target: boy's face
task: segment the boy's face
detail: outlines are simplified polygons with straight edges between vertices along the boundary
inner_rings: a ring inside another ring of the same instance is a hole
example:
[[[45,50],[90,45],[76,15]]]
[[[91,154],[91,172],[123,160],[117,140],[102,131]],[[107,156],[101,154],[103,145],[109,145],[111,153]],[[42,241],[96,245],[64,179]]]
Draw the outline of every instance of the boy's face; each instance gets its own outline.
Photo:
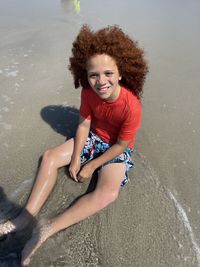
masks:
[[[87,63],[87,69],[88,81],[91,87],[100,98],[106,100],[110,101],[114,100],[119,96],[120,90],[119,81],[121,77],[119,73],[118,68],[116,64],[114,59],[108,55],[104,54],[100,54],[102,55],[96,55],[90,58]]]

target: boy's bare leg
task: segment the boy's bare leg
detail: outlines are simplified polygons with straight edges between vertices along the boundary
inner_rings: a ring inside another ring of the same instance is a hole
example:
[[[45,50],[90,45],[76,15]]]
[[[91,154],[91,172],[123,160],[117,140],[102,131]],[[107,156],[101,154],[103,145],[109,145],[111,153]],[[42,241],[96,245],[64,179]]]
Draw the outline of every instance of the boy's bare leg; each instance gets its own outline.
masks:
[[[55,148],[50,149],[45,152],[37,177],[30,196],[23,212],[18,216],[14,219],[3,224],[0,224],[0,236],[7,233],[22,229],[29,223],[30,219],[34,217],[39,211],[45,202],[53,188],[55,184],[57,176],[57,170],[61,167],[69,164],[70,163],[74,145],[74,140],[70,139],[63,144]]]
[[[40,227],[28,242],[22,252],[22,266],[28,265],[31,257],[35,252],[47,238],[60,231],[96,213],[105,207],[116,199],[119,193],[120,185],[125,173],[125,165],[122,163],[115,163],[107,165],[100,171],[97,185],[94,191],[82,197],[72,206],[66,210],[66,211]]]

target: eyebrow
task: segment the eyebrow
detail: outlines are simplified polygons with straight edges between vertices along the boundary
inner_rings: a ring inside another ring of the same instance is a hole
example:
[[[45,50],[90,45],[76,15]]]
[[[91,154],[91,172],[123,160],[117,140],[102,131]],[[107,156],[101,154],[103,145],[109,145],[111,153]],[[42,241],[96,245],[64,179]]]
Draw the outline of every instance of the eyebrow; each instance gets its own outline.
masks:
[[[98,74],[100,72],[96,71],[88,71],[89,74]],[[114,72],[114,70],[106,70],[102,73],[110,72]]]

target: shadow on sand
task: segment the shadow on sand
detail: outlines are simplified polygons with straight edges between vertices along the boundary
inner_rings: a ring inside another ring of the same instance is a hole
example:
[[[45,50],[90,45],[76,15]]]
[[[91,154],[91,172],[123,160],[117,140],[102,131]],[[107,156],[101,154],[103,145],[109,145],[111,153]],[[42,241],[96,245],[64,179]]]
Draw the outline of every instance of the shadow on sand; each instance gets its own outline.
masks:
[[[68,106],[61,106],[51,105],[43,108],[40,113],[43,120],[50,125],[53,130],[69,139],[75,136],[76,129],[78,125],[79,117],[79,111],[77,108]]]

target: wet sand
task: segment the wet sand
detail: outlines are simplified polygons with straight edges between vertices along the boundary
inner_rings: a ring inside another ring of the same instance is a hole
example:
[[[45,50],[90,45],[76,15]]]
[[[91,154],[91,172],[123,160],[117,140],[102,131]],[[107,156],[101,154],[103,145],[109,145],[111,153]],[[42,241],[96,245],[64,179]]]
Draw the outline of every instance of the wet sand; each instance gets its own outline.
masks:
[[[73,135],[77,122],[80,99],[80,90],[74,89],[71,75],[67,68],[72,43],[82,23],[89,23],[95,29],[111,24],[117,24],[134,37],[145,50],[150,67],[150,72],[144,89],[143,108],[143,124],[137,138],[135,154],[134,153],[135,168],[131,173],[130,183],[121,191],[119,199],[112,205],[98,214],[50,238],[35,255],[30,266],[64,266],[68,267],[83,266],[121,267],[128,266],[149,267],[193,267],[200,266],[200,210],[199,206],[200,200],[200,170],[199,166],[200,146],[199,72],[200,60],[199,48],[200,44],[199,15],[200,5],[198,1],[167,3],[159,1],[142,1],[138,4],[134,1],[90,1],[80,1],[80,11],[76,1],[28,1],[13,2],[2,0],[0,4],[0,129],[0,185],[8,201],[3,201],[0,194],[0,221],[12,216],[25,202],[30,192],[37,168],[39,158],[46,149],[64,142],[66,138]],[[75,199],[86,191],[90,183],[76,184],[67,175],[63,168],[59,173],[58,181],[55,189],[37,218],[50,217],[66,209]],[[1,243],[0,263],[3,267],[8,263],[7,259],[1,260],[2,254],[5,256],[6,247]]]

